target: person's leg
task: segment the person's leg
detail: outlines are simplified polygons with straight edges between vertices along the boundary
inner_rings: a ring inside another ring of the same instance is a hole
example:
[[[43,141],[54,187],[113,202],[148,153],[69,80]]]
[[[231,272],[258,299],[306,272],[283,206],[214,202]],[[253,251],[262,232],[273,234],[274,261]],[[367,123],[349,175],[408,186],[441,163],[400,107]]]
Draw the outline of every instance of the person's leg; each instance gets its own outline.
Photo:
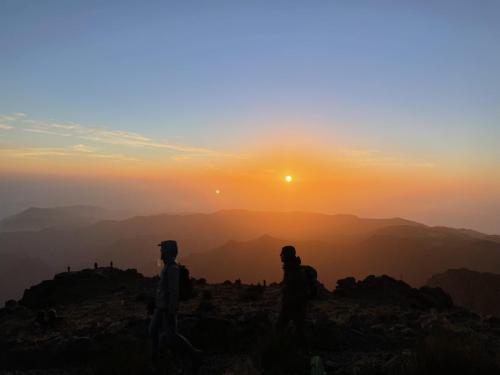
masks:
[[[293,317],[293,322],[296,329],[298,340],[301,347],[307,351],[309,350],[308,343],[305,331],[305,324],[307,307],[306,304],[299,306],[294,310]]]
[[[200,351],[193,346],[189,341],[189,340],[179,333],[177,327],[177,315],[167,315],[167,331],[166,329],[168,343],[172,346],[174,350],[178,350],[191,355],[195,354],[199,354]]]
[[[155,360],[157,359],[159,354],[160,342],[163,324],[163,318],[164,312],[158,309],[155,309],[150,322],[149,328],[149,332],[152,342],[152,359]]]
[[[196,348],[182,335],[177,330],[177,315],[167,315],[166,320],[166,336],[168,344],[171,349],[176,355],[178,360],[181,362],[185,372],[187,364],[188,373],[193,374],[197,373],[201,365],[202,357],[201,359],[202,352]]]
[[[276,329],[278,336],[282,337],[284,334],[285,330],[288,325],[290,321],[290,317],[289,310],[286,306],[282,305],[281,311],[276,324]]]

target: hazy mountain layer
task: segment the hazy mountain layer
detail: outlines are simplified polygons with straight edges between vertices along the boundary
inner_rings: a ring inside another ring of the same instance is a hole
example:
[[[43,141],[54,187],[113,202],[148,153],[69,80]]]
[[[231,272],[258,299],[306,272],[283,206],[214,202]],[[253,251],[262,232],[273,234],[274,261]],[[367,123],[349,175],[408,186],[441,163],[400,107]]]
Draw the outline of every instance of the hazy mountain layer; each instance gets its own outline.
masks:
[[[480,314],[487,315],[495,315],[500,318],[500,274],[496,274],[471,271],[467,269],[453,269],[439,274],[433,275],[428,282],[428,285],[442,288],[451,296],[456,304],[464,306]]]
[[[103,208],[92,206],[78,205],[76,206],[70,206],[47,208],[31,207],[20,213],[7,217],[0,221],[0,231],[35,231],[55,227],[59,227],[68,228],[92,224],[102,220],[119,219],[123,219],[128,215],[124,212],[109,210]]]
[[[279,278],[279,249],[284,244],[295,244],[304,261],[321,270],[322,280],[331,286],[337,278],[349,275],[361,277],[374,273],[388,273],[396,275],[415,285],[423,284],[431,275],[451,268],[468,267],[479,271],[500,272],[500,244],[498,237],[465,230],[431,227],[403,219],[366,219],[348,215],[331,215],[296,212],[258,212],[235,210],[204,214],[166,215],[141,216],[119,221],[103,221],[90,225],[74,227],[56,227],[30,232],[0,232],[0,254],[8,253],[21,258],[38,258],[53,270],[78,269],[91,266],[96,261],[100,264],[108,264],[112,260],[116,266],[137,268],[148,275],[157,274],[158,244],[163,239],[176,239],[179,243],[181,255],[197,275],[202,275],[210,280],[233,279],[241,276],[245,281],[275,280]],[[14,286],[8,295],[20,295],[24,287]],[[28,276],[24,288],[35,279]],[[24,274],[22,269],[13,269],[20,274]]]
[[[241,242],[230,242],[219,248],[200,254],[193,254],[183,259],[195,276],[204,277],[213,282],[221,282],[227,279],[232,280],[240,276],[245,282],[278,281],[281,276],[280,250],[282,246],[293,243],[304,264],[312,265],[318,270],[320,280],[331,288],[337,279],[352,275],[359,277],[364,277],[370,274],[393,274],[415,286],[423,285],[432,274],[448,269],[467,266],[478,270],[489,271],[500,270],[500,243],[466,237],[438,229],[422,227],[417,228],[417,233],[413,232],[414,228],[404,227],[392,227],[378,231],[368,236],[364,236],[358,240],[332,242],[312,241],[302,241],[294,242],[265,236],[251,241]]]
[[[8,299],[19,299],[22,291],[30,285],[36,283],[45,278],[51,277],[54,273],[54,269],[47,265],[45,262],[35,258],[13,254],[8,254],[0,253],[0,302],[3,306],[3,302]]]

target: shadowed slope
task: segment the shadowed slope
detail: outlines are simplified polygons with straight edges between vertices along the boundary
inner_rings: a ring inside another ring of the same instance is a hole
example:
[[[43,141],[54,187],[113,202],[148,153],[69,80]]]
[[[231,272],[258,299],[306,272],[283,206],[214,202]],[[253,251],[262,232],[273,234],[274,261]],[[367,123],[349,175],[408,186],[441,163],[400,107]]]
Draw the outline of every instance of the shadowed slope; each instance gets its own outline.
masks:
[[[288,244],[294,244],[304,264],[310,264],[318,270],[321,281],[328,286],[333,286],[336,280],[351,275],[361,278],[371,274],[393,274],[416,286],[423,285],[431,274],[450,268],[463,267],[470,265],[479,270],[500,270],[500,243],[457,235],[456,233],[432,228],[417,228],[402,226],[384,228],[369,236],[364,236],[358,240],[339,240],[335,242],[309,241],[292,241],[264,236],[250,241],[240,242],[232,241],[219,248],[200,254],[193,254],[183,259],[195,275],[204,275],[209,281],[220,282],[226,279],[233,280],[240,276],[247,282],[276,281],[281,279],[282,273],[279,255],[281,247]]]
[[[487,273],[477,272],[466,269],[451,269],[442,273],[433,275],[428,281],[428,285],[439,287],[446,291],[453,299],[455,303],[466,307],[471,310],[484,315],[494,315],[500,318],[500,274]]]

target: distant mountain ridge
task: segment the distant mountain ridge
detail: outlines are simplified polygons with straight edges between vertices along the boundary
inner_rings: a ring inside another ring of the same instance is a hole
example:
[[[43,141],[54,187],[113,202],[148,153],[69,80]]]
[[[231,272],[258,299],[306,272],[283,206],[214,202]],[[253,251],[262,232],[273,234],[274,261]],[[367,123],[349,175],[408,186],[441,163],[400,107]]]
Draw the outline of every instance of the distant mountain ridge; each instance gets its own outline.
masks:
[[[479,270],[500,270],[500,243],[494,241],[478,240],[474,238],[463,239],[457,235],[427,229],[431,233],[427,236],[417,228],[418,236],[410,236],[415,233],[410,227],[396,226],[381,229],[364,238],[351,241],[328,242],[320,241],[293,241],[274,238],[267,235],[248,241],[231,241],[222,246],[207,252],[192,254],[181,259],[197,277],[205,277],[211,282],[221,282],[227,279],[232,280],[240,276],[245,282],[279,281],[282,276],[281,264],[279,255],[282,245],[294,244],[303,264],[311,265],[317,269],[319,279],[329,287],[333,286],[336,280],[352,275],[360,279],[371,274],[393,274],[415,286],[423,286],[431,275],[450,268],[470,266]]]
[[[35,207],[31,207],[19,213],[0,220],[0,231],[36,231],[56,227],[63,227],[67,228],[71,227],[89,225],[102,220],[123,219],[128,216],[124,211],[110,210],[95,206],[83,205],[75,205],[73,206],[66,206],[47,208]]]
[[[365,219],[347,215],[331,215],[307,213],[263,212],[232,210],[206,214],[162,215],[138,216],[118,221],[100,221],[90,225],[75,227],[53,227],[30,233],[0,233],[0,249],[14,253],[37,253],[41,255],[51,254],[61,256],[60,260],[79,258],[77,254],[83,254],[86,259],[104,254],[117,255],[129,251],[147,251],[141,255],[149,254],[152,249],[156,258],[157,249],[153,245],[166,238],[173,238],[178,241],[184,254],[209,250],[222,245],[229,240],[236,240],[240,241],[253,239],[267,233],[274,237],[285,238],[291,241],[310,240],[337,241],[341,238],[362,236],[380,228],[399,224],[422,225],[401,219]],[[126,247],[119,251],[109,251],[116,243]],[[129,243],[134,243],[134,249],[131,249]]]
[[[452,268],[469,267],[479,271],[500,272],[500,243],[498,237],[460,229],[433,227],[400,218],[382,219],[359,218],[353,215],[333,215],[303,212],[269,212],[238,210],[227,210],[204,214],[167,214],[133,217],[123,220],[106,220],[78,226],[54,226],[36,231],[0,233],[0,253],[9,253],[21,257],[38,258],[57,272],[71,266],[73,270],[88,267],[94,263],[107,264],[112,260],[117,267],[134,268],[150,276],[158,272],[158,244],[161,240],[174,239],[178,240],[181,256],[199,277],[206,277],[211,281],[235,277],[235,271],[247,281],[259,281],[264,277],[269,281],[277,278],[281,267],[277,253],[283,244],[294,244],[305,262],[317,267],[325,282],[331,286],[335,279],[350,275],[360,278],[373,273],[395,275],[414,285],[422,285],[431,275]],[[218,266],[219,272],[207,269],[204,263]],[[234,254],[240,254],[238,260]]]

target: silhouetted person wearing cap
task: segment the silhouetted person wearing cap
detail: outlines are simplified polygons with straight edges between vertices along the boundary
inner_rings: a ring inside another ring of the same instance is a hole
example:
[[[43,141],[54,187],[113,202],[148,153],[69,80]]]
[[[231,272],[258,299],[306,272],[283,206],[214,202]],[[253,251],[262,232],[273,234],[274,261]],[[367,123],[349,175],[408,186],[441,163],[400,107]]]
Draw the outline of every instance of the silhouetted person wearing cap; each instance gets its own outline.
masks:
[[[305,277],[301,267],[301,258],[296,256],[296,252],[294,246],[284,246],[280,254],[283,265],[284,275],[282,283],[282,290],[281,309],[277,324],[278,335],[282,336],[290,321],[292,321],[294,325],[301,345],[307,350],[307,343],[305,333],[305,321],[307,309],[307,290]]]
[[[161,344],[164,342],[174,351],[189,355],[195,369],[199,367],[201,351],[193,347],[187,339],[178,333],[177,326],[177,317],[179,298],[179,268],[175,260],[178,252],[176,241],[169,240],[163,241],[159,244],[161,251],[161,259],[165,263],[161,273],[156,295],[156,305],[151,320],[149,329],[153,342],[153,349],[152,358],[155,363],[158,357]]]

